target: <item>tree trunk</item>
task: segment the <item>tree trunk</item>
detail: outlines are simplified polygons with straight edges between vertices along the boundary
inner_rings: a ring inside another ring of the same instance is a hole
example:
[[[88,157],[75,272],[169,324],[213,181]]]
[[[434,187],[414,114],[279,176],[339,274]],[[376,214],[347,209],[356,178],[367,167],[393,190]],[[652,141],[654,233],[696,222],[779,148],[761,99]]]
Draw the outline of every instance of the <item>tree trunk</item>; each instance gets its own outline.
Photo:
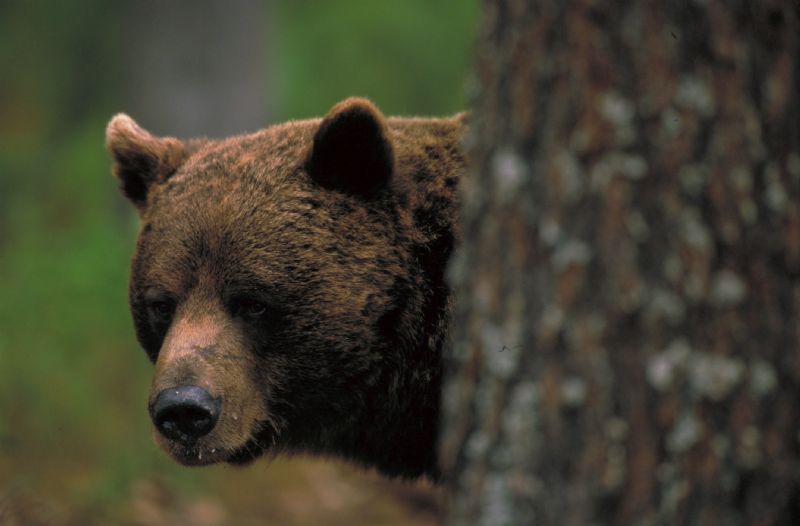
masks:
[[[469,142],[472,168],[462,185],[463,247],[451,263],[450,274],[458,302],[444,401],[443,466],[451,497],[449,515],[452,524],[681,524],[800,524],[800,125],[800,15],[795,2],[654,2],[570,0],[486,0],[476,67],[477,93]]]
[[[260,0],[169,0],[138,0],[127,5],[128,12],[126,34],[131,43],[126,59],[130,69],[127,100],[130,106],[125,108],[142,125],[156,133],[188,137],[198,136],[223,137],[260,129],[269,124],[271,102],[268,79],[267,46],[264,29],[272,2]]]

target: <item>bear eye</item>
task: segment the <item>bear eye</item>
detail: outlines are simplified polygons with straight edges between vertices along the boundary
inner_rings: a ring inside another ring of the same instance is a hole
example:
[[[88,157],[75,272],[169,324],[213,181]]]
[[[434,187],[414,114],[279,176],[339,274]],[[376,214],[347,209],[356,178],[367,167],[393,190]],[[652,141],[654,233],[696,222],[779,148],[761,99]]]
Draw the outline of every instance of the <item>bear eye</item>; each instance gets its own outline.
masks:
[[[172,317],[174,306],[173,302],[166,300],[157,300],[150,302],[148,306],[153,316],[160,321],[168,321]]]
[[[234,310],[238,315],[249,318],[258,318],[264,315],[267,310],[266,304],[257,300],[249,298],[242,298],[236,300],[234,303]]]

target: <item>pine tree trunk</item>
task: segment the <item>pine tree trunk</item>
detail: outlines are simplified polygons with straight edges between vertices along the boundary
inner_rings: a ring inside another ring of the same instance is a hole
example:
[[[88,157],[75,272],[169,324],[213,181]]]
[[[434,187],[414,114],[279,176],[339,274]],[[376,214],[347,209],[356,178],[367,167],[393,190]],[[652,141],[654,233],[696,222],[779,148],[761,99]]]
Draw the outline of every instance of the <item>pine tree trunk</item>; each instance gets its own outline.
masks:
[[[472,167],[462,186],[463,247],[451,263],[450,274],[458,298],[452,353],[448,360],[442,462],[451,497],[449,516],[451,524],[683,524],[687,525],[800,524],[800,9],[796,2],[663,2],[551,0],[486,0],[476,63],[477,90],[469,145]]]

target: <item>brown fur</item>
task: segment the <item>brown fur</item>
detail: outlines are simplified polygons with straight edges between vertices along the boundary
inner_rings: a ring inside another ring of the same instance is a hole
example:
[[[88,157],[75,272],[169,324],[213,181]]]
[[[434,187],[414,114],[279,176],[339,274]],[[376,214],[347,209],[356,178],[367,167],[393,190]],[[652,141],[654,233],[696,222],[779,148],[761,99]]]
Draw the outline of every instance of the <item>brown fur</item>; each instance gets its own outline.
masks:
[[[436,442],[438,431],[442,344],[446,335],[450,298],[442,274],[456,236],[456,183],[465,166],[460,146],[464,115],[446,119],[386,118],[367,100],[351,98],[335,106],[326,118],[291,122],[227,140],[184,143],[173,138],[155,138],[122,114],[108,125],[107,140],[123,190],[140,212],[141,226],[130,282],[130,302],[139,341],[156,365],[150,401],[163,389],[183,385],[198,385],[222,400],[221,415],[213,431],[188,447],[158,436],[157,441],[177,460],[186,464],[247,461],[262,453],[297,452],[337,455],[400,476],[436,475]]]

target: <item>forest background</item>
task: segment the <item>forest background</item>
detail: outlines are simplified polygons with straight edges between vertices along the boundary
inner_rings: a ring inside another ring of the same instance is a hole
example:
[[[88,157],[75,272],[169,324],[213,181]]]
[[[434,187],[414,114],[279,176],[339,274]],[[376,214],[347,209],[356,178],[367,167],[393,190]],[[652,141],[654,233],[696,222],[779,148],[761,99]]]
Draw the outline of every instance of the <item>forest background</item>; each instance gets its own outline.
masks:
[[[249,1],[111,2],[92,0],[23,2],[11,0],[0,3],[0,522],[7,524],[261,524],[354,523],[434,523],[439,519],[441,495],[427,484],[398,484],[336,462],[308,459],[261,461],[243,470],[220,466],[197,470],[178,466],[153,445],[145,400],[152,368],[135,341],[127,303],[128,269],[137,229],[135,213],[118,192],[103,143],[105,124],[115,112],[127,112],[146,128],[159,135],[219,137],[254,130],[289,119],[321,116],[336,101],[351,95],[369,96],[387,115],[446,115],[465,109],[478,4],[473,0],[374,2]]]

